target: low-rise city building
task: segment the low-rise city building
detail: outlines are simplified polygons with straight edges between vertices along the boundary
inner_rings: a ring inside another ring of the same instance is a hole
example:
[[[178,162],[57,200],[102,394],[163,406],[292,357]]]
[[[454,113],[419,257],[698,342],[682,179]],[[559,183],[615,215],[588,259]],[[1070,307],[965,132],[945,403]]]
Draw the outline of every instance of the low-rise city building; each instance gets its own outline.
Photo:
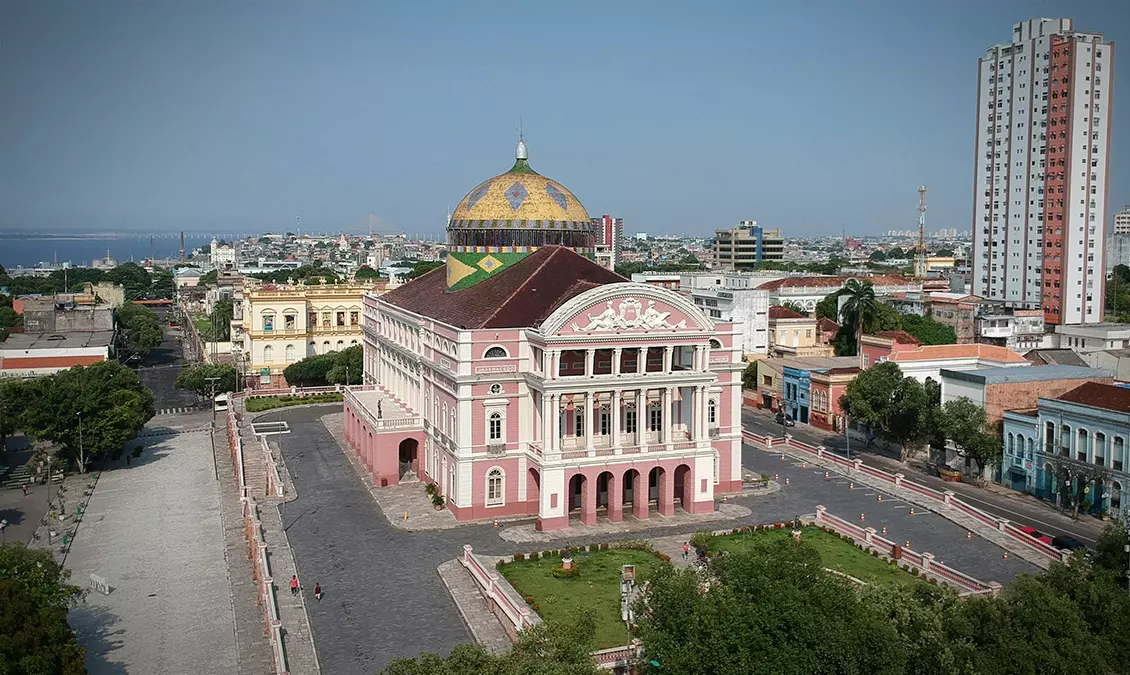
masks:
[[[260,286],[243,288],[243,310],[241,355],[243,374],[249,378],[249,386],[279,386],[285,384],[281,373],[288,365],[308,356],[342,350],[362,342],[363,295],[372,287],[359,284],[288,285],[267,284]]]
[[[27,332],[10,334],[6,340],[0,343],[0,378],[17,378],[26,379],[50,375],[75,366],[87,366],[114,358],[116,333],[113,329],[92,331],[74,330],[65,332]]]
[[[770,306],[768,312],[769,354],[775,357],[812,357],[833,356],[833,350],[827,343],[822,341],[822,335],[817,326],[817,321],[814,317],[799,313],[786,307]]]
[[[998,345],[1023,353],[1049,345],[1053,340],[1045,331],[1043,310],[1030,310],[1016,309],[1009,313],[983,313],[976,316],[976,342]]]
[[[1128,445],[1130,441],[1130,389],[1097,382],[1090,382],[1057,396],[1040,398],[1035,409],[1007,411],[1003,419],[1004,456],[998,483],[1068,507],[1065,492],[1078,489],[1078,481],[1083,482],[1085,499],[1079,511],[1124,518],[1128,515],[1123,493],[1130,484]]]
[[[1074,366],[1034,365],[1030,367],[983,368],[974,370],[956,370],[944,369],[939,372],[943,404],[965,397],[984,409],[989,423],[994,424],[1002,420],[1005,412],[1009,410],[1035,408],[1039,397],[1054,397],[1090,382],[1113,384],[1114,371]]]
[[[1055,325],[1055,334],[1059,344],[1047,346],[1071,349],[1081,354],[1086,352],[1130,347],[1130,324],[1095,323],[1097,324]]]
[[[860,281],[871,283],[876,294],[885,301],[886,297],[899,293],[920,293],[922,289],[922,281],[893,276],[855,277],[850,276],[792,276],[764,282],[758,287],[769,292],[771,304],[780,305],[787,303],[795,304],[810,313],[815,311],[816,305],[828,295],[842,289],[849,279],[856,278]]]
[[[716,230],[713,248],[715,266],[728,270],[754,269],[758,263],[765,261],[780,261],[784,259],[784,239],[780,229],[768,230],[760,226],[754,221],[740,221],[736,227]]]

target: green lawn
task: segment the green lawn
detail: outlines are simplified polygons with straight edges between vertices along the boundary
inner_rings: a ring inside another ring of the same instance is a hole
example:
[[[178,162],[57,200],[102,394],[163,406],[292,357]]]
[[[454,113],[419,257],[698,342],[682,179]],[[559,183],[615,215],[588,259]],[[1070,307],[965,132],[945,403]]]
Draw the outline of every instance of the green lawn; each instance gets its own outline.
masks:
[[[320,393],[303,396],[291,396],[287,395],[281,396],[261,397],[249,398],[246,402],[246,412],[253,413],[282,407],[309,404],[339,402],[343,402],[343,395],[339,393]]]
[[[860,550],[854,545],[818,528],[809,526],[802,529],[801,540],[815,546],[825,567],[847,574],[870,584],[903,583],[916,582],[920,579],[880,558]],[[791,537],[791,526],[779,529],[743,532],[715,537],[708,547],[712,554],[724,551],[731,552],[743,550],[756,542],[774,538],[781,539]]]
[[[576,578],[560,579],[553,576],[551,570],[560,564],[560,557],[535,560],[520,560],[500,566],[499,571],[523,597],[532,596],[538,612],[548,624],[569,621],[576,608],[591,608],[597,617],[596,634],[597,648],[613,647],[627,644],[632,640],[628,629],[620,619],[620,605],[619,584],[622,564],[636,564],[637,581],[641,581],[652,569],[663,563],[651,553],[645,551],[622,549],[574,553],[574,561],[579,562],[581,571]]]
[[[197,331],[203,339],[207,339],[210,335],[210,318],[206,315],[197,315],[192,317],[192,321]]]

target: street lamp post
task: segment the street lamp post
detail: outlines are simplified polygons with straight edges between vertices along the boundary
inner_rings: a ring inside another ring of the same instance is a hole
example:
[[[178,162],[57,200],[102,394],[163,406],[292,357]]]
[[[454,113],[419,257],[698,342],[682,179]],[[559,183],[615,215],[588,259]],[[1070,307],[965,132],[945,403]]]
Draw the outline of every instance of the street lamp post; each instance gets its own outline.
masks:
[[[80,462],[80,474],[85,472],[85,464],[83,440],[82,421],[82,412],[78,411],[76,414],[78,418],[78,426],[80,446],[80,454],[79,458]],[[48,480],[50,481],[50,476],[48,476]]]
[[[208,382],[210,391],[210,398],[212,406],[212,422],[214,428],[216,416],[216,407],[215,394],[216,382],[221,378],[217,377],[208,377],[204,379]]]
[[[845,413],[845,426],[844,428],[846,444],[846,458],[850,460],[851,456],[850,453],[850,415]]]

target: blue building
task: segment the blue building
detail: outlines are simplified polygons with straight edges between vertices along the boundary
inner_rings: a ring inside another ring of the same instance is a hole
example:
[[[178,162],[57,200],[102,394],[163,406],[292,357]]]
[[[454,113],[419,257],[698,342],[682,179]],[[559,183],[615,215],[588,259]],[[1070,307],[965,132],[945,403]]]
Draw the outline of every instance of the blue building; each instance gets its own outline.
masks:
[[[1072,491],[1080,497],[1081,512],[1124,517],[1128,508],[1121,494],[1130,484],[1128,446],[1130,442],[1130,389],[1106,384],[1086,383],[1055,398],[1040,398],[1036,410],[1006,411],[1003,420],[1004,452],[1000,475],[1000,484],[1068,507]]]
[[[783,396],[787,413],[799,423],[808,424],[809,420],[811,388],[810,370],[786,366],[783,370]]]

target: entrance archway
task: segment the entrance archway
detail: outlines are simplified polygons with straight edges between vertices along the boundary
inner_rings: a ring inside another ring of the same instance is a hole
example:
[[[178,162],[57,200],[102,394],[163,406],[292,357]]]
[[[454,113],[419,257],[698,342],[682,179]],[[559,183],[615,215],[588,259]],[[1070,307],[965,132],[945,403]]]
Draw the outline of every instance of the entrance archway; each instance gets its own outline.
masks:
[[[638,470],[634,469],[629,469],[623,475],[622,505],[627,506],[630,504],[634,507],[636,504],[637,494],[642,494],[637,489],[640,482],[640,474]]]
[[[666,472],[660,467],[655,467],[649,472],[648,481],[648,486],[647,501],[658,503],[660,495],[660,483]]]
[[[581,508],[583,496],[583,492],[585,488],[586,478],[583,474],[576,474],[570,478],[569,484],[568,503],[568,512],[579,511]]]
[[[418,441],[413,438],[406,438],[400,442],[398,451],[399,471],[401,478],[409,473],[414,473],[418,471]]]
[[[684,464],[677,466],[674,472],[674,498],[684,510],[689,513],[692,507],[690,506],[693,501],[693,479],[690,467]]]
[[[597,476],[596,509],[608,508],[611,495],[612,482],[614,478],[610,472],[605,471]]]
[[[526,490],[527,500],[527,514],[538,514],[540,511],[540,475],[538,471],[531,467],[527,473],[527,486]]]

